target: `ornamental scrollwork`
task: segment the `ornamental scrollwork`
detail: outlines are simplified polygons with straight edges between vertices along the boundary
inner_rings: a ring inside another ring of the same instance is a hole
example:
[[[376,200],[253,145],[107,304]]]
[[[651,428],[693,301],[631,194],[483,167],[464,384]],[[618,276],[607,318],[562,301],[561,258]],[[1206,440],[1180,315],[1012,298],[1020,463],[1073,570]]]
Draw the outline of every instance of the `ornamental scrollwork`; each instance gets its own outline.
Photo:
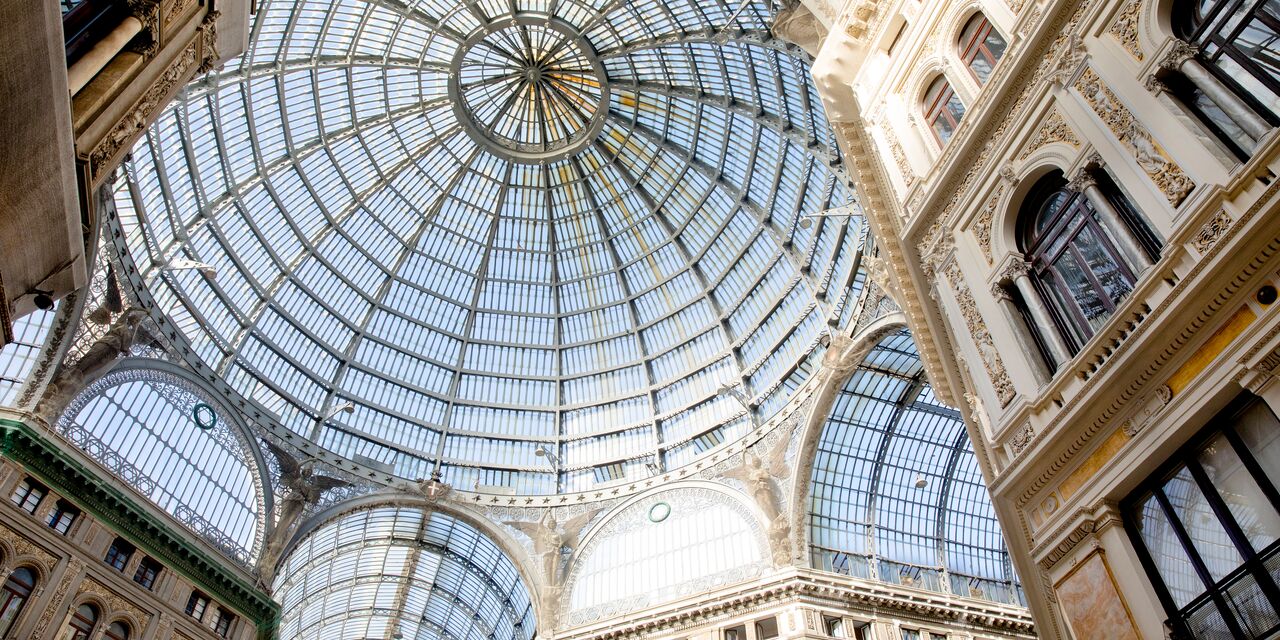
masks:
[[[1074,148],[1079,148],[1081,144],[1079,139],[1060,113],[1056,109],[1052,109],[1040,127],[1024,146],[1024,150],[1018,159],[1024,160],[1041,147],[1058,142],[1066,143]]]
[[[1192,240],[1192,244],[1199,253],[1205,253],[1225,235],[1233,221],[1230,215],[1223,210],[1218,210],[1196,233]]]
[[[1139,25],[1142,3],[1138,0],[1129,0],[1121,10],[1116,19],[1109,28],[1108,31],[1121,45],[1127,51],[1138,61],[1144,61],[1144,55],[1139,40]]]
[[[1197,185],[1172,159],[1163,147],[1156,141],[1145,127],[1106,85],[1091,67],[1087,67],[1078,81],[1074,85],[1094,111],[1121,143],[1130,151],[1137,163],[1165,196],[1172,206],[1177,207]]]
[[[964,279],[956,262],[952,261],[944,268],[944,274],[952,288],[963,319],[977,349],[978,354],[992,383],[1001,406],[1006,407],[1015,395],[1013,383],[1007,372],[986,324],[979,311],[973,295]]]

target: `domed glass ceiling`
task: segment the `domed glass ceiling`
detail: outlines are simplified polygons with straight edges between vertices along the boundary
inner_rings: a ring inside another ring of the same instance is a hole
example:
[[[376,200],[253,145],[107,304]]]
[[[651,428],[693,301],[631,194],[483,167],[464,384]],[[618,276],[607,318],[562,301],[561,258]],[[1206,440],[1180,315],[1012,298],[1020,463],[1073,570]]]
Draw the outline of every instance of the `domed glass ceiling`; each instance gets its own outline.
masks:
[[[576,490],[681,465],[775,413],[818,364],[824,332],[847,321],[862,282],[854,267],[865,237],[859,216],[802,218],[850,202],[852,197],[802,51],[769,35],[770,6],[691,0],[473,0],[267,0],[260,2],[248,53],[188,87],[134,149],[119,204],[132,251],[153,293],[209,366],[291,429],[344,456],[383,463],[403,477],[427,477],[439,459],[446,481],[465,488],[506,487],[525,494]],[[201,262],[217,270],[174,268]]]

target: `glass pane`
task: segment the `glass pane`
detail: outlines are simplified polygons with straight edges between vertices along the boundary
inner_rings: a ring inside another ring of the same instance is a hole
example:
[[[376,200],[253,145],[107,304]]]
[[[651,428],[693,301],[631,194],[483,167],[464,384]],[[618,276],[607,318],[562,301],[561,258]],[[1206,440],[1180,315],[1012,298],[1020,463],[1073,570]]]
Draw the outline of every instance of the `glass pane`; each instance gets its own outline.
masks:
[[[985,84],[989,78],[993,68],[993,62],[986,57],[985,53],[980,51],[970,63],[970,68],[978,79],[981,84]]]
[[[1262,491],[1250,473],[1242,464],[1238,454],[1223,435],[1219,434],[1203,448],[1197,457],[1211,482],[1256,551],[1260,551],[1280,537],[1280,515]]]
[[[1192,567],[1190,559],[1177,537],[1167,517],[1155,496],[1151,495],[1138,507],[1134,519],[1140,535],[1164,583],[1176,605],[1180,608],[1205,591],[1205,587]]]
[[[945,145],[950,139],[954,132],[954,128],[951,123],[944,116],[940,116],[933,122],[933,127],[940,141]]]
[[[1280,34],[1262,20],[1276,21],[1280,15],[1280,0],[1268,0],[1265,4],[1257,9],[1255,15],[1243,28],[1235,40],[1236,46],[1247,54],[1258,70],[1275,80],[1280,80],[1280,48],[1277,44]]]
[[[1003,38],[995,29],[991,29],[988,33],[985,41],[986,47],[991,53],[997,62],[1002,57],[1007,45]]]
[[[1073,253],[1067,252],[1062,255],[1052,266],[1059,275],[1068,288],[1076,307],[1086,320],[1091,330],[1095,330],[1104,323],[1109,316],[1109,309],[1084,273],[1084,268],[1080,264]]]
[[[958,96],[953,91],[948,98],[946,104],[946,108],[953,118],[956,123],[959,123],[962,119],[965,113],[965,106]]]
[[[1086,225],[1081,228],[1073,243],[1082,256],[1112,302],[1118,302],[1130,293],[1132,286],[1129,277],[1122,269],[1115,259],[1113,253],[1091,226]]]
[[[1182,524],[1197,552],[1215,581],[1220,580],[1241,564],[1242,560],[1223,526],[1207,502],[1203,493],[1191,476],[1189,470],[1185,467],[1165,484],[1164,491],[1174,512]]]
[[[1234,640],[1232,635],[1213,600],[1208,600],[1184,617],[1193,637],[1199,640]]]
[[[1236,418],[1235,428],[1252,456],[1256,459],[1267,477],[1272,479],[1273,484],[1280,475],[1280,422],[1264,402],[1258,400],[1240,413]]]
[[[1280,622],[1276,611],[1259,587],[1256,580],[1252,574],[1246,573],[1237,581],[1226,589],[1225,595],[1229,605],[1239,623],[1251,637],[1264,637],[1264,633]]]

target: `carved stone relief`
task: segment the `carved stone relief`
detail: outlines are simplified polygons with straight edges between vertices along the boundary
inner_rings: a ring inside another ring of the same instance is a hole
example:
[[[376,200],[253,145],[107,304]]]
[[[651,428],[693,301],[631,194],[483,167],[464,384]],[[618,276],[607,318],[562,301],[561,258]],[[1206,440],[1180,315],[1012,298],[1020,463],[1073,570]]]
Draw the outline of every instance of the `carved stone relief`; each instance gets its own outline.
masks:
[[[985,369],[995,389],[1001,407],[1007,406],[1016,393],[985,322],[977,308],[976,302],[955,261],[950,261],[944,269],[945,277],[953,290],[963,319],[974,342]]]
[[[1135,436],[1153,422],[1155,417],[1172,399],[1173,393],[1170,387],[1166,384],[1157,387],[1150,397],[1141,399],[1137,403],[1140,407],[1137,413],[1122,423],[1121,427],[1124,433],[1131,438]]]
[[[1183,202],[1196,185],[1171,158],[1145,127],[1105,84],[1092,68],[1087,68],[1074,86],[1082,94],[1086,101],[1117,138],[1133,155],[1137,163],[1151,179],[1172,205],[1176,207]]]
[[[33,630],[32,638],[45,638],[47,630],[57,612],[61,610],[61,606],[73,581],[78,578],[83,568],[83,563],[75,558],[71,558],[49,600],[48,605]]]
[[[1015,456],[1024,452],[1036,434],[1032,426],[1029,422],[1018,429],[1009,440],[1010,446]]]
[[[149,613],[138,607],[129,600],[118,595],[105,585],[90,577],[86,576],[81,582],[77,590],[77,595],[92,595],[96,597],[104,604],[108,611],[103,617],[109,619],[112,614],[122,613],[130,616],[140,624],[144,626],[151,617]]]
[[[15,555],[36,560],[46,577],[51,573],[58,559],[44,549],[36,545],[22,535],[5,526],[0,526],[0,538],[14,551]],[[11,567],[15,567],[14,558],[5,558],[6,564]]]
[[[1108,31],[1121,45],[1127,51],[1138,61],[1144,60],[1144,54],[1140,46],[1138,30],[1141,10],[1144,3],[1138,0],[1129,0],[1121,10],[1116,19],[1109,28]]]
[[[1051,109],[1036,133],[1027,141],[1018,160],[1024,160],[1041,147],[1058,142],[1062,142],[1076,148],[1081,146],[1080,141],[1071,128],[1057,109]]]
[[[1196,233],[1192,240],[1192,244],[1199,253],[1205,253],[1227,232],[1233,221],[1230,215],[1219,209]]]

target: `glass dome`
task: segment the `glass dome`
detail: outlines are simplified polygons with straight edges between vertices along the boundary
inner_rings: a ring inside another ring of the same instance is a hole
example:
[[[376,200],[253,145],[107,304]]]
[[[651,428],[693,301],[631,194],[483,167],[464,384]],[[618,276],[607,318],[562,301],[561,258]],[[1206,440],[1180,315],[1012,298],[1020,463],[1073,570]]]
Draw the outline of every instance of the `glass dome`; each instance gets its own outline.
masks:
[[[824,333],[846,321],[862,282],[853,266],[866,237],[802,51],[770,36],[770,6],[762,2],[543,0],[448,2],[441,0],[267,0],[260,2],[248,53],[189,86],[133,150],[118,203],[132,254],[154,295],[203,359],[238,391],[268,409],[288,428],[339,454],[412,478],[429,476],[438,460],[446,481],[458,487],[537,493],[580,490],[681,465],[774,414],[820,362]],[[851,215],[804,218],[843,205]]]

